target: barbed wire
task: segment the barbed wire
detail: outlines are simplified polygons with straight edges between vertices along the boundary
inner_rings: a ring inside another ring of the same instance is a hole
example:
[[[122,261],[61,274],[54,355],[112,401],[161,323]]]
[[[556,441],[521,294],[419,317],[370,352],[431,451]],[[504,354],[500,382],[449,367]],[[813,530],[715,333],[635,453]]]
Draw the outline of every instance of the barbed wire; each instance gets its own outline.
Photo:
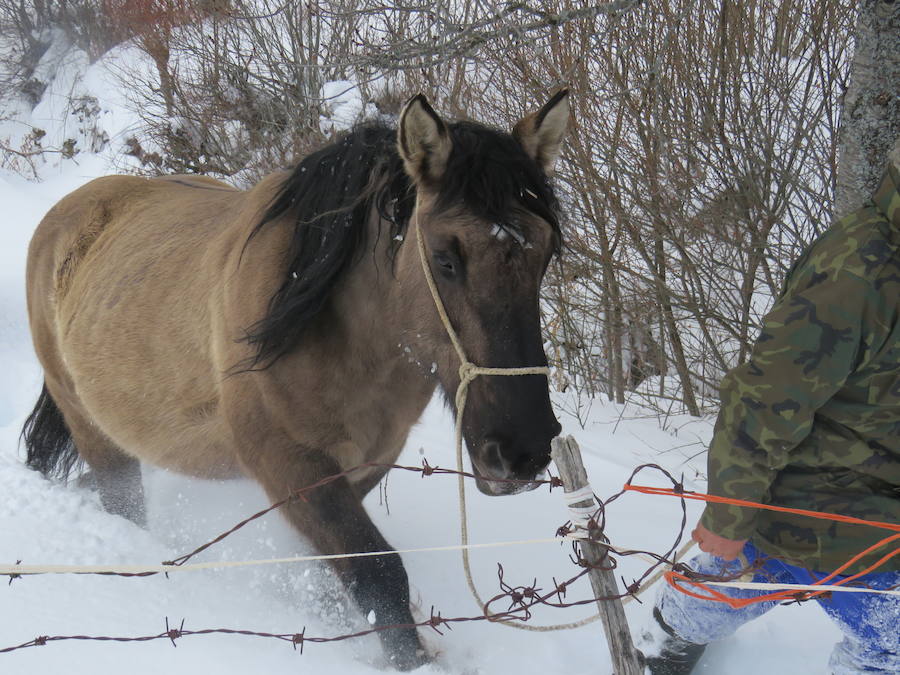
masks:
[[[571,541],[572,551],[570,558],[579,568],[576,574],[559,582],[553,577],[552,583],[540,585],[536,577],[531,584],[512,584],[507,582],[502,565],[498,564],[498,591],[483,605],[481,615],[446,618],[432,607],[429,618],[417,623],[379,626],[331,637],[307,635],[305,626],[300,632],[288,631],[277,633],[239,628],[217,628],[185,629],[183,620],[177,628],[170,625],[167,617],[165,630],[157,634],[134,636],[42,635],[21,644],[0,649],[0,654],[61,641],[91,641],[144,642],[167,639],[175,645],[175,640],[190,636],[214,634],[242,635],[286,641],[302,650],[304,644],[334,642],[366,636],[386,630],[409,628],[430,628],[438,632],[460,622],[484,621],[495,623],[515,620],[525,622],[532,618],[534,607],[541,605],[558,609],[587,605],[598,600],[594,596],[570,601],[565,598],[570,586],[588,573],[591,567],[581,555],[575,541]],[[433,466],[424,458],[421,467],[378,463],[366,463],[326,477],[296,491],[289,496],[249,516],[215,537],[190,551],[162,564],[178,567],[227,538],[250,523],[295,500],[304,499],[309,492],[361,470],[372,468],[387,468],[419,473],[423,478],[435,475],[452,475],[472,479],[476,477],[473,473]],[[545,480],[483,479],[509,483],[547,485],[550,490],[564,485],[558,477],[552,476]],[[141,577],[159,574],[152,571],[134,573],[104,571],[86,573],[107,576]],[[598,519],[590,521],[595,535],[601,531],[599,523],[605,523],[604,503],[598,500]],[[616,600],[638,591],[638,586],[631,583],[623,594],[599,600]],[[558,528],[556,535],[563,538],[572,532],[570,522]],[[617,562],[610,554],[599,563],[608,568],[615,568]],[[652,557],[657,566],[664,558],[651,552],[641,552]],[[22,575],[9,573],[10,583]],[[626,551],[623,556],[638,552]]]
[[[305,499],[306,493],[364,469],[379,468],[419,473],[423,478],[435,475],[452,475],[472,479],[476,478],[474,473],[443,468],[438,466],[431,466],[426,459],[422,459],[422,466],[411,466],[372,462],[363,463],[339,473],[328,476],[308,486],[296,491],[286,498],[252,515],[238,523],[233,527],[187,553],[163,564],[178,566],[182,565],[200,553],[213,546],[252,522],[281,507],[300,499]],[[492,478],[487,480],[509,484],[548,485],[551,489],[562,486],[562,482],[557,476],[544,480],[528,480]]]
[[[144,642],[167,639],[175,646],[175,640],[191,636],[215,634],[239,635],[274,639],[291,643],[296,649],[299,645],[302,654],[305,643],[329,643],[367,636],[394,629],[429,628],[443,636],[442,628],[451,629],[455,623],[486,621],[492,623],[515,620],[524,622],[532,618],[532,609],[540,605],[555,608],[570,608],[607,600],[618,600],[633,593],[633,589],[628,589],[623,594],[600,598],[591,597],[568,602],[564,600],[570,586],[597,566],[591,565],[581,556],[573,541],[573,560],[581,569],[577,574],[559,583],[554,579],[548,591],[542,591],[536,578],[530,585],[513,585],[506,583],[504,567],[498,563],[498,580],[501,592],[492,597],[485,605],[481,615],[458,617],[444,617],[432,605],[429,618],[419,622],[378,626],[354,632],[329,637],[307,635],[305,625],[301,631],[276,633],[246,629],[224,628],[184,629],[184,618],[177,628],[171,626],[167,616],[165,620],[166,629],[160,633],[139,636],[41,635],[24,643],[0,649],[1,654],[32,647],[45,646],[51,642],[78,641]],[[490,606],[505,600],[509,603],[504,610],[491,611]],[[609,556],[605,559],[612,562]]]
[[[589,519],[587,528],[577,531],[570,520],[557,529],[556,534],[562,544],[568,540],[572,549],[568,559],[580,569],[573,575],[559,582],[555,577],[541,585],[536,577],[528,584],[508,583],[502,563],[497,565],[497,580],[499,591],[483,604],[481,615],[446,617],[432,605],[427,619],[414,623],[385,625],[333,636],[307,636],[305,625],[300,631],[270,632],[238,628],[216,628],[186,629],[183,618],[176,628],[165,618],[165,630],[155,634],[134,636],[58,635],[40,635],[29,641],[0,649],[1,654],[61,641],[140,642],[168,640],[176,647],[176,640],[187,637],[215,634],[250,636],[287,642],[302,652],[305,644],[339,642],[397,629],[429,628],[441,635],[443,629],[452,629],[453,624],[468,622],[502,623],[512,621],[526,622],[533,618],[535,608],[568,609],[605,601],[638,600],[639,593],[648,585],[646,581],[660,566],[665,565],[693,580],[708,582],[729,582],[760,570],[761,560],[737,572],[718,576],[694,572],[688,565],[672,558],[687,528],[687,510],[685,497],[680,497],[681,521],[673,544],[662,555],[651,551],[613,548],[606,536],[607,508],[629,491],[628,487],[640,472],[656,470],[671,483],[676,494],[684,492],[683,483],[658,464],[643,464],[633,471],[623,489],[603,501],[594,494],[597,510]],[[286,498],[244,519],[229,529],[185,554],[163,564],[178,567],[222,541],[255,520],[297,499],[304,499],[308,492],[367,468],[387,468],[419,473],[423,478],[435,475],[455,475],[474,480],[475,474],[430,465],[424,458],[421,467],[378,463],[365,463],[326,477],[294,492]],[[602,597],[590,596],[569,601],[567,595],[571,586],[594,569],[616,570],[618,566],[617,557],[640,556],[650,561],[649,567],[630,582],[620,576],[623,593]],[[583,557],[577,544],[583,538],[605,546],[606,555],[593,566]],[[481,479],[509,483],[546,484],[551,490],[564,485],[558,477],[552,476],[545,480]],[[152,571],[137,573],[103,571],[86,573],[108,576],[143,577],[161,573]],[[809,591],[799,589],[789,602],[803,602],[809,599]],[[10,583],[23,575],[8,572]]]

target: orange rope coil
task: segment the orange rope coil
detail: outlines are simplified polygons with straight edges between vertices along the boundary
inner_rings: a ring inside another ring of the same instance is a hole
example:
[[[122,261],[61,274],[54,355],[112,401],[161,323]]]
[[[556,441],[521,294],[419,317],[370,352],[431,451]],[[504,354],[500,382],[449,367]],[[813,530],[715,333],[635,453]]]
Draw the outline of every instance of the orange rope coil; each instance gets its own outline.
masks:
[[[900,524],[868,520],[837,514],[778,506],[684,490],[625,484],[624,490],[646,494],[678,497],[684,499],[732,505],[788,513],[838,522],[871,526],[896,532],[855,555],[839,568],[811,585],[826,585],[843,571],[870,553],[900,539]],[[726,603],[734,609],[740,609],[759,602],[805,599],[810,599],[829,592],[825,590],[800,593],[789,591],[781,591],[748,598],[735,598],[724,594],[673,569],[665,573],[666,580],[675,589],[693,598]],[[900,548],[895,548],[861,572],[833,582],[834,586],[843,585],[872,572],[900,553]],[[702,593],[683,587],[679,581],[703,591]]]

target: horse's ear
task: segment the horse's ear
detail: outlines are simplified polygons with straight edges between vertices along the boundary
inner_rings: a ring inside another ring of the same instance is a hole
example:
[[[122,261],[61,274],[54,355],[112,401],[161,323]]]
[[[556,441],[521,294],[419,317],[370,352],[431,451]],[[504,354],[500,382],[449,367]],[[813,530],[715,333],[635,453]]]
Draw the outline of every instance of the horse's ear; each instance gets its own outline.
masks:
[[[568,126],[569,112],[568,89],[563,89],[556,93],[541,109],[522,118],[514,127],[513,134],[529,155],[539,163],[547,174],[551,174],[557,158]]]
[[[452,147],[452,143],[447,127],[422,94],[418,94],[407,103],[400,115],[398,131],[398,148],[408,174],[417,183],[434,184],[442,177]]]

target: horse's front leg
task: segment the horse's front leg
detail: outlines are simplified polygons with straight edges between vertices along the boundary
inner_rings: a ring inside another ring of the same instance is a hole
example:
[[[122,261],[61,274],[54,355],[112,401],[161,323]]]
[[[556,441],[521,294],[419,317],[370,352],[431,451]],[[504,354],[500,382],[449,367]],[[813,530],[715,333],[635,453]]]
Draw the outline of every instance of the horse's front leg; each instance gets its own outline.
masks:
[[[387,657],[398,670],[410,670],[427,662],[428,658],[420,642],[409,607],[409,588],[407,575],[399,554],[382,555],[331,560],[331,564],[363,615],[374,622]],[[373,523],[361,504],[359,494],[344,477],[304,493],[302,497],[292,501],[282,509],[292,525],[310,539],[318,551],[327,554],[339,554],[393,550]],[[341,471],[336,462],[324,453],[308,450],[295,450],[278,458],[257,457],[250,468],[273,500],[280,500],[302,488]]]

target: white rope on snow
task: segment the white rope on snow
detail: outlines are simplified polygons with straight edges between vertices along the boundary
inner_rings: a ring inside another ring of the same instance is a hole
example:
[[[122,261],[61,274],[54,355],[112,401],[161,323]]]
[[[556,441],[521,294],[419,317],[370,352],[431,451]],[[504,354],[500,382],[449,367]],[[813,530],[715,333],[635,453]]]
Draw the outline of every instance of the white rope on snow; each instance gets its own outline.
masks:
[[[155,564],[85,565],[44,564],[28,565],[0,565],[0,576],[14,575],[69,574],[127,574],[183,572],[302,562],[321,561],[359,557],[481,549],[552,543],[559,543],[563,540],[579,541],[585,538],[575,533],[559,537],[473,544],[465,544],[346,554],[330,554],[236,561],[214,561],[176,565]],[[888,595],[900,597],[900,590],[883,590],[836,585],[775,584],[760,582],[721,582],[709,581],[704,583],[713,586],[766,591],[780,590],[866,593]],[[653,577],[643,585],[642,590],[651,587],[658,577]],[[613,553],[621,554],[623,550],[608,546]],[[678,557],[682,556],[685,549],[681,550]],[[630,596],[623,601],[631,600]]]
[[[165,573],[289,563],[319,561],[376,556],[491,548],[561,542],[559,537],[550,538],[442,546],[341,554],[327,554],[264,559],[231,561],[213,561],[178,565],[156,564],[141,565],[133,564],[109,565],[0,565],[0,575],[79,574],[122,574]]]

